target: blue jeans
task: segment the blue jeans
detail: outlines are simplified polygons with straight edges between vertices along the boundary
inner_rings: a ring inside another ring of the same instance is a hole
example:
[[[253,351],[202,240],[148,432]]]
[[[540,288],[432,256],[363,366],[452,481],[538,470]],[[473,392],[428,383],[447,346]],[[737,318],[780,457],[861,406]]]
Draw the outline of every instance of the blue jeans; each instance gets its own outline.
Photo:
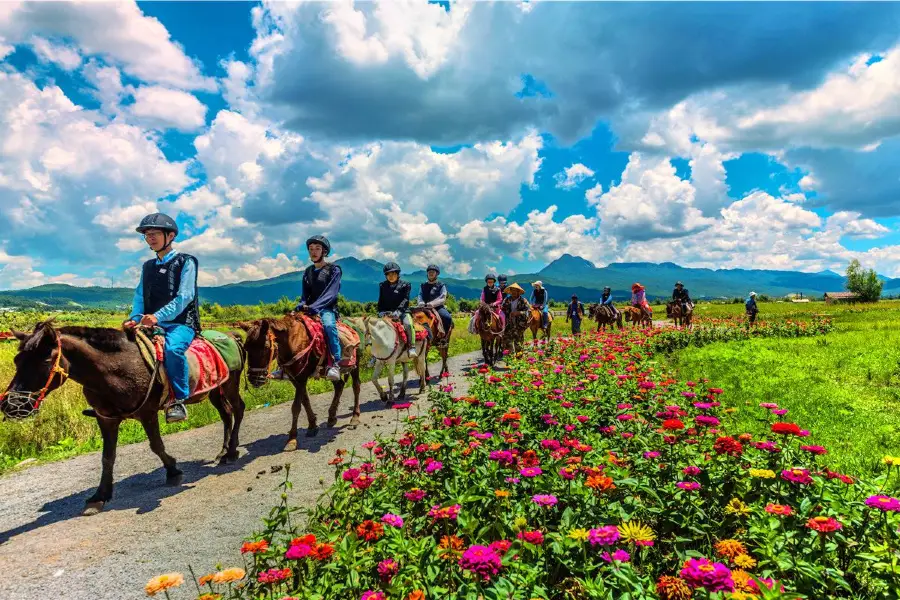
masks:
[[[341,358],[341,349],[337,326],[336,315],[333,310],[321,310],[319,314],[325,333],[326,340],[328,348],[333,358],[335,367]]]
[[[581,329],[581,318],[577,316],[571,318],[571,324],[572,334],[576,334],[580,333]]]
[[[543,307],[541,314],[541,319],[542,327],[545,328],[549,325],[549,307]]]
[[[442,322],[444,329],[445,333],[450,332],[453,324],[453,319],[449,312],[445,307],[442,306],[436,309],[436,310]]]
[[[176,401],[180,402],[186,400],[190,395],[189,369],[186,356],[186,352],[195,337],[195,331],[190,327],[180,324],[168,323],[159,325],[165,332],[165,340],[164,363],[166,374],[173,389]]]

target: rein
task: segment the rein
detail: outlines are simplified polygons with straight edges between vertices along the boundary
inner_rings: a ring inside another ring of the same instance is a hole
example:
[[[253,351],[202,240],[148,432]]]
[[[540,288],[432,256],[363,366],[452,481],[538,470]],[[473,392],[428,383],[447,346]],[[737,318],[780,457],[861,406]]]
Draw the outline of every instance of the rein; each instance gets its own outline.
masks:
[[[310,339],[306,348],[297,353],[288,361],[284,363],[279,361],[279,366],[287,373],[289,377],[293,378],[289,370],[294,365],[302,360],[303,361],[296,373],[300,373],[305,370],[308,365],[311,352],[319,339],[319,336],[308,328],[305,323],[303,323],[304,327],[310,335]]]
[[[264,372],[267,379],[271,371],[271,363],[275,358],[277,347],[274,335],[270,328],[267,332],[267,341],[270,351],[269,358],[264,367],[248,367],[248,376],[252,376],[253,372],[258,373]]]
[[[375,356],[374,351],[374,343],[373,348],[372,357],[377,361],[385,361],[389,359],[397,353],[398,348],[400,344],[400,337],[394,329],[394,334],[395,338],[394,347],[390,354],[385,357],[379,357]],[[412,341],[413,347],[416,343],[415,340]],[[393,329],[394,328],[393,323],[389,323]]]
[[[57,333],[57,355],[46,382],[40,390],[35,392],[25,392],[9,391],[12,384],[12,380],[2,395],[0,395],[0,403],[6,403],[8,406],[11,401],[17,402],[12,408],[16,410],[37,394],[37,399],[28,414],[32,414],[38,410],[41,404],[46,397],[54,377],[58,374],[60,375],[60,387],[64,384],[69,377],[68,371],[60,365],[62,357],[61,338]]]

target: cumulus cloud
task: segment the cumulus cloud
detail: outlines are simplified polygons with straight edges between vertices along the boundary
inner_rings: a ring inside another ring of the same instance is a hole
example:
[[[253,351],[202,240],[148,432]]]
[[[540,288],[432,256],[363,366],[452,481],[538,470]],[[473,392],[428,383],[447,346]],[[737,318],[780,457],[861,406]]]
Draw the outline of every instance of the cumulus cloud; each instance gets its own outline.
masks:
[[[30,41],[30,46],[40,60],[58,65],[61,68],[67,71],[71,71],[78,68],[82,63],[82,58],[78,50],[67,45],[54,43],[42,37],[34,36]]]
[[[564,189],[571,189],[575,187],[585,180],[594,176],[594,171],[583,164],[579,163],[575,163],[570,166],[565,168],[563,172],[558,173],[553,177],[557,182],[556,187]]]
[[[131,112],[138,122],[145,123],[150,126],[164,129],[172,128],[184,131],[195,131],[204,126],[207,109],[193,94],[161,86],[141,86],[133,91],[134,102],[130,107]]]

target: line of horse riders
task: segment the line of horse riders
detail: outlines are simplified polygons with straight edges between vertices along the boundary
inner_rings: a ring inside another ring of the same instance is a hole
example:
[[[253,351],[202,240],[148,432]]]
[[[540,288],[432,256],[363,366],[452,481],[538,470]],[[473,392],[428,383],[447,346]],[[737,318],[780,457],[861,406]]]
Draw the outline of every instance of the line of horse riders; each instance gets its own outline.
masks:
[[[128,419],[138,419],[146,432],[151,450],[163,461],[168,483],[180,481],[182,473],[163,445],[157,413],[164,409],[168,423],[187,419],[186,405],[208,399],[218,411],[224,427],[223,446],[216,459],[221,463],[238,459],[238,434],[246,406],[240,392],[241,374],[246,366],[248,383],[258,388],[272,378],[271,366],[274,361],[295,387],[291,424],[285,450],[296,449],[298,420],[302,407],[308,419],[307,437],[314,437],[319,429],[306,387],[310,377],[325,377],[333,383],[334,392],[328,414],[328,426],[336,426],[338,401],[346,384],[352,380],[354,400],[350,427],[360,424],[360,345],[371,346],[375,367],[373,381],[383,402],[393,402],[394,364],[402,364],[403,380],[398,399],[405,396],[408,364],[414,364],[421,393],[428,385],[427,349],[432,342],[442,355],[442,373],[447,372],[447,348],[454,321],[446,308],[448,294],[437,265],[429,265],[414,306],[410,303],[411,285],[400,278],[401,269],[394,261],[384,265],[385,280],[379,286],[378,317],[365,317],[353,327],[339,319],[337,305],[341,282],[341,267],[326,261],[332,247],[326,238],[317,234],[306,241],[311,263],[303,272],[301,300],[290,315],[242,324],[246,337],[201,329],[198,300],[198,259],[171,247],[180,230],[175,220],[161,212],[145,216],[136,228],[156,256],[143,264],[130,315],[119,329],[71,326],[56,328],[52,320],[38,323],[32,332],[12,332],[20,342],[13,378],[0,398],[0,409],[7,418],[24,418],[36,414],[46,396],[70,379],[79,383],[89,407],[83,414],[96,418],[103,441],[101,485],[87,501],[86,514],[97,513],[112,496],[113,467],[120,423]],[[492,364],[504,347],[520,348],[526,326],[550,332],[549,291],[537,280],[528,301],[521,286],[489,273],[470,327],[481,336],[485,359]],[[630,306],[621,311],[633,314],[633,322],[650,322],[653,316],[642,285],[635,283]],[[606,287],[600,304],[590,309],[593,317],[604,323],[621,323],[621,312],[612,304],[610,287]],[[668,311],[685,316],[692,306],[687,289],[678,282]],[[578,334],[585,309],[574,295],[566,314]],[[387,367],[388,389],[382,390],[377,377]],[[209,358],[210,347],[219,362]]]

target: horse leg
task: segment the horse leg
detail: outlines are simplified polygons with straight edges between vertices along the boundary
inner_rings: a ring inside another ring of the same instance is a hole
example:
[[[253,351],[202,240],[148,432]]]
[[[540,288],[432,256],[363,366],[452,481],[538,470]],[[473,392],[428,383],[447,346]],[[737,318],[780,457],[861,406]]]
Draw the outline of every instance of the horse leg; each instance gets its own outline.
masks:
[[[312,408],[307,388],[308,375],[303,375],[299,381],[302,401],[304,409],[306,413],[308,424],[306,436],[309,438],[314,437],[319,433],[319,429],[316,416]],[[343,388],[341,385],[341,391]]]
[[[402,381],[399,394],[397,399],[403,401],[406,397],[407,388],[409,371],[409,361],[405,360],[401,362],[402,374]]]
[[[102,473],[99,487],[91,497],[87,499],[85,508],[81,515],[88,516],[99,513],[112,497],[113,485],[113,469],[115,461],[119,428],[121,421],[97,417],[97,421],[100,429],[103,442],[102,459]]]
[[[288,439],[282,451],[293,451],[297,449],[297,431],[300,412],[303,401],[301,390],[305,388],[305,380],[302,387],[300,381],[292,381],[295,388],[295,393],[291,408],[292,417],[291,426],[288,435]]]
[[[361,385],[359,369],[358,367],[351,371],[352,387],[354,401],[350,426],[352,428],[359,426],[361,413],[360,406],[360,397]]]
[[[418,356],[417,359],[416,364],[420,382],[417,394],[421,394],[427,390],[428,386],[428,374],[427,367],[428,369],[427,353]]]
[[[225,408],[221,388],[216,388],[210,392],[209,397],[210,402],[216,409],[223,423],[223,443],[220,451],[214,460],[222,464],[226,463],[225,457],[228,452],[229,443],[231,438],[233,423],[233,415]],[[148,438],[150,437],[148,432]]]
[[[387,403],[388,401],[388,397],[384,390],[379,382],[380,374],[384,367],[384,361],[377,361],[374,368],[372,376],[372,381],[379,395],[380,401]]]
[[[239,433],[245,411],[245,403],[240,393],[240,377],[234,376],[227,382],[223,392],[225,398],[231,406],[233,418],[233,425],[231,431],[231,436],[228,443],[228,451],[225,458],[230,461],[236,461],[239,457],[238,447],[239,443]]]
[[[334,393],[331,405],[329,408],[327,425],[330,428],[334,427],[337,423],[337,412],[339,401],[345,386],[343,379],[333,382]]]
[[[160,430],[159,423],[156,412],[148,415],[143,415],[140,420],[147,436],[151,450],[160,458],[166,470],[166,483],[170,485],[179,485],[181,481],[182,471],[177,468],[175,459],[166,453]]]

